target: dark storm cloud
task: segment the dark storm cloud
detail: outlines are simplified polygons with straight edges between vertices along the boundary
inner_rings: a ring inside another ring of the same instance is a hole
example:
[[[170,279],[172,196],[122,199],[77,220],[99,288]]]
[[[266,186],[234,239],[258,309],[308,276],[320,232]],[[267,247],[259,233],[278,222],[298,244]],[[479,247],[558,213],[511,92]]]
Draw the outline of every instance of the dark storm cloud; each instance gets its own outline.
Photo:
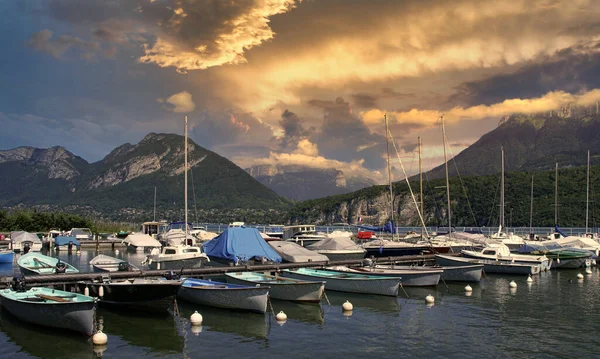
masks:
[[[464,83],[456,88],[456,93],[449,98],[450,105],[471,106],[482,104],[491,104],[501,102],[508,98],[529,98],[538,97],[550,92],[559,90],[571,93],[576,93],[600,87],[600,53],[583,53],[577,48],[569,48],[540,63],[534,63],[523,66],[513,72],[494,76],[478,81]],[[594,52],[598,45],[587,49]]]
[[[381,156],[384,151],[385,141],[385,137],[372,133],[360,118],[352,114],[351,108],[349,103],[338,97],[335,101],[317,100],[313,100],[309,102],[311,105],[323,108],[325,113],[323,122],[319,132],[314,137],[311,141],[317,144],[321,155],[341,161],[348,162],[364,159],[364,167],[372,169],[379,169],[385,164]]]
[[[375,96],[370,95],[366,94],[353,94],[352,96],[354,104],[359,107],[364,108],[373,108],[377,107],[378,98]]]

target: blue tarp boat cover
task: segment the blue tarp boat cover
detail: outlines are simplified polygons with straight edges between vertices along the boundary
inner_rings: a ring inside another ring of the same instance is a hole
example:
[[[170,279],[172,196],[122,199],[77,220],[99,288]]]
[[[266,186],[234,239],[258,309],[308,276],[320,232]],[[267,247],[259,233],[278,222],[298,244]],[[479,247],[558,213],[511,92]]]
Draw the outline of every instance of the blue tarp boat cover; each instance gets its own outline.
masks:
[[[68,246],[69,242],[72,242],[74,246],[79,247],[80,247],[80,243],[75,237],[65,236],[58,236],[54,239],[55,245],[56,246]]]
[[[262,237],[257,229],[253,228],[235,227],[229,227],[213,239],[203,244],[202,248],[204,253],[211,257],[229,260],[234,262],[243,261],[247,261],[253,258],[263,257],[270,261],[279,263],[283,260]]]
[[[377,226],[361,225],[357,225],[358,228],[371,231],[377,232],[392,233],[392,228],[397,231],[394,233],[398,233],[394,221],[393,223],[392,221],[387,223],[383,226]]]

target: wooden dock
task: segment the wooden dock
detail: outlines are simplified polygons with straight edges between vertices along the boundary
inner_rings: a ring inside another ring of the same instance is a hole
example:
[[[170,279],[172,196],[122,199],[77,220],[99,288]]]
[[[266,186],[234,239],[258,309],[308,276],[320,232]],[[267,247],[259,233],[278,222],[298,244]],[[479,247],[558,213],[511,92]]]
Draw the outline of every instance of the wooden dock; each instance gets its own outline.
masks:
[[[87,273],[65,274],[39,275],[21,276],[28,286],[47,286],[72,285],[80,281],[90,282],[111,279],[137,278],[140,277],[171,277],[175,276],[190,277],[200,277],[222,275],[226,273],[235,272],[255,271],[262,272],[278,272],[284,269],[291,269],[307,267],[316,268],[323,268],[328,266],[343,265],[359,265],[364,264],[370,260],[378,264],[399,264],[408,265],[412,264],[419,265],[435,262],[435,255],[417,255],[411,256],[367,258],[356,260],[313,262],[257,265],[233,266],[207,266],[202,268],[188,269],[182,269],[177,271],[161,270],[147,270],[120,272],[107,272],[101,273],[95,272]],[[13,277],[0,277],[0,288],[5,288],[11,285]]]

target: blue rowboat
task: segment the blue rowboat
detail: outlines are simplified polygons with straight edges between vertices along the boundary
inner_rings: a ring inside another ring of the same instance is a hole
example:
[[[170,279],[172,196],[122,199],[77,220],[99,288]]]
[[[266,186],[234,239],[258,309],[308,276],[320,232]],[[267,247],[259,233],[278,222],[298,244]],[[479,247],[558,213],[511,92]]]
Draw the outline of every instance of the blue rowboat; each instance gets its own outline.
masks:
[[[80,294],[40,287],[36,287],[29,290],[20,292],[12,289],[6,289],[0,290],[0,297],[2,302],[2,306],[12,315],[23,321],[42,326],[71,330],[92,336],[94,328],[94,313],[95,303],[94,298]]]
[[[269,275],[257,272],[238,272],[234,273],[226,273],[227,278],[227,282],[243,285],[256,286],[270,286],[269,296],[274,299],[303,302],[320,302],[324,292],[325,285],[325,281],[308,281]]]
[[[198,304],[230,309],[258,312],[264,314],[267,309],[268,295],[270,287],[266,286],[247,286],[207,280],[195,279],[191,278],[185,280],[178,292],[178,297],[187,301]]]
[[[282,271],[283,276],[297,279],[317,281],[326,281],[325,286],[326,289],[345,292],[382,295],[393,296],[397,296],[401,279],[400,277],[385,277],[365,274],[349,273],[317,269],[299,268],[301,269],[287,270]]]
[[[73,266],[57,258],[46,256],[36,252],[31,252],[21,256],[17,261],[22,273],[26,275],[45,275],[49,274],[74,273],[79,273],[79,270]]]

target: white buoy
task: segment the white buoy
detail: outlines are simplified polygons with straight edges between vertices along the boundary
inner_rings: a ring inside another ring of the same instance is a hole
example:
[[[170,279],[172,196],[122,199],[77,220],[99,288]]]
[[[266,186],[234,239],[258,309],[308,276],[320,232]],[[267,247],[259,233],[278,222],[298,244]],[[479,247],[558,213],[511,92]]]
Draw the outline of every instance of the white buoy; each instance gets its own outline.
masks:
[[[586,269],[586,274],[591,275],[592,274],[592,270],[589,268]]]
[[[106,345],[108,340],[108,338],[106,334],[105,334],[100,330],[94,334],[92,338],[92,341],[94,345]]]
[[[196,311],[191,315],[190,320],[190,321],[193,326],[198,325],[199,325],[202,323],[203,319],[202,315]]]
[[[84,294],[85,296],[89,296],[89,288],[86,286],[84,290]]]
[[[433,304],[435,302],[435,298],[430,294],[426,296],[425,301],[428,304]]]
[[[287,319],[287,315],[282,311],[280,311],[276,316],[276,320],[279,321],[286,321]]]
[[[104,295],[104,291],[103,286],[100,286],[98,289],[98,297],[103,297]]]
[[[583,279],[584,278],[583,274],[579,273],[577,275],[578,280],[579,279]]]
[[[531,283],[529,282],[533,282],[533,280],[531,276],[532,275],[529,275],[526,281],[526,282]]]
[[[353,306],[352,303],[350,303],[347,299],[345,303],[343,303],[342,307],[344,311],[351,311],[353,310]]]
[[[469,285],[468,285],[464,288],[465,290],[465,292],[472,292],[473,290],[471,286]]]
[[[517,288],[517,284],[514,280],[510,282],[509,285],[510,288]]]
[[[116,256],[117,255],[119,254],[119,250],[117,248],[115,251]]]

